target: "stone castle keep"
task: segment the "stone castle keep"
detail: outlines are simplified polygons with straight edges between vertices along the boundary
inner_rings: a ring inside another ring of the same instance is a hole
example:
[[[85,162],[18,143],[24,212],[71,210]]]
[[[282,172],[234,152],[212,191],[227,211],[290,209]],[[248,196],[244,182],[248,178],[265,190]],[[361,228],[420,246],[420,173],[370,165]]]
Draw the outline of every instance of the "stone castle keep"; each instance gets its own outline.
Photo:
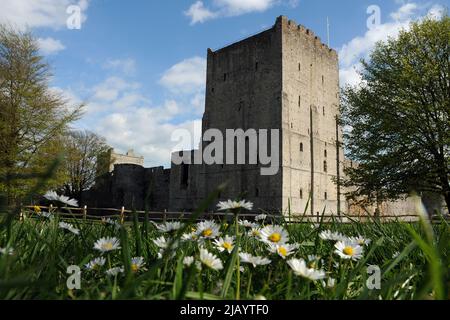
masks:
[[[194,210],[211,192],[224,182],[228,182],[227,189],[220,194],[220,200],[234,199],[240,196],[254,203],[254,208],[276,213],[284,212],[289,206],[294,213],[303,213],[308,205],[308,213],[315,214],[325,212],[331,215],[349,211],[349,205],[342,190],[332,181],[343,175],[344,155],[342,147],[342,131],[337,122],[339,115],[339,77],[338,56],[336,51],[325,45],[312,31],[281,16],[270,29],[216,51],[208,49],[205,110],[202,121],[202,133],[211,128],[220,130],[225,137],[225,129],[279,129],[279,169],[277,174],[264,176],[260,174],[261,164],[226,165],[186,164],[176,165],[172,162],[171,168],[144,168],[142,164],[118,162],[108,173],[99,178],[95,186],[86,193],[86,204],[97,207],[120,207],[178,212]],[[171,155],[195,155],[197,149]],[[408,210],[409,206],[406,202],[401,208]],[[203,141],[200,150],[208,145]],[[215,210],[216,201],[209,209]]]

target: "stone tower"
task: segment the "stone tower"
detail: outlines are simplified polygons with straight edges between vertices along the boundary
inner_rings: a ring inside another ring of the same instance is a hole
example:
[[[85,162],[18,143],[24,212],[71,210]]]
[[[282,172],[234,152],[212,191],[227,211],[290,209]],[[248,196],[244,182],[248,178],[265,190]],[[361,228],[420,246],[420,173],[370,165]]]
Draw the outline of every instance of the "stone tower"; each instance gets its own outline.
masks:
[[[279,129],[279,169],[276,175],[262,176],[260,170],[262,165],[239,164],[190,165],[172,166],[170,193],[171,210],[188,210],[194,207],[222,182],[229,181],[228,187],[221,195],[221,199],[231,199],[241,196],[255,203],[255,208],[275,212],[285,211],[290,205],[292,213],[301,214],[308,208],[308,213],[313,214],[321,213],[326,207],[326,213],[336,213],[340,211],[339,191],[332,179],[342,173],[343,150],[338,146],[341,139],[341,130],[337,126],[339,98],[339,78],[337,53],[323,44],[313,32],[281,16],[272,28],[241,41],[215,51],[208,49],[207,66],[206,103],[202,126],[203,133],[208,129],[219,129],[225,138],[225,129],[269,129]],[[202,148],[208,144],[203,141]]]

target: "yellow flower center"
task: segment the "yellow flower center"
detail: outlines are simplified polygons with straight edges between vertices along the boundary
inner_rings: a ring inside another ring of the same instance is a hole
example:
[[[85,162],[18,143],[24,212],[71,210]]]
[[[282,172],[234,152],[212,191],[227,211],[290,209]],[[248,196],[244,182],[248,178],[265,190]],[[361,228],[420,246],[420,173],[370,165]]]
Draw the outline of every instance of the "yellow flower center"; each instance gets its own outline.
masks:
[[[213,233],[214,232],[210,229],[207,229],[202,232],[202,233],[204,237],[208,237],[212,235]]]
[[[279,247],[278,250],[279,254],[283,256],[286,256],[287,255],[287,251],[285,247]]]
[[[41,211],[40,207],[38,206],[34,206],[34,210],[36,213],[40,213]]]
[[[139,269],[138,265],[137,264],[133,264],[131,265],[131,269],[133,272],[137,272]]]
[[[232,247],[231,243],[225,242],[223,244],[223,248],[227,249],[225,250],[230,250]]]
[[[261,233],[257,230],[253,230],[255,231],[252,231],[252,235],[255,236],[259,236],[260,234]]]
[[[352,247],[348,246],[343,249],[344,254],[348,255],[349,256],[353,256],[354,252],[354,249]]]
[[[113,244],[109,242],[110,243],[104,243],[102,246],[103,249],[106,250],[112,250],[113,248]]]
[[[281,239],[281,235],[278,233],[274,233],[269,236],[269,240],[272,242],[278,243]]]

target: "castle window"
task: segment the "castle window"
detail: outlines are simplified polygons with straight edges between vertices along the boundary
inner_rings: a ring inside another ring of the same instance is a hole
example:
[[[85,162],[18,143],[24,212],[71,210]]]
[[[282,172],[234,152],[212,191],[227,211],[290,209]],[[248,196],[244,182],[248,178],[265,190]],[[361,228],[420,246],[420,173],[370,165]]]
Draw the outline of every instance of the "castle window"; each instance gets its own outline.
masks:
[[[215,90],[213,86],[211,89],[212,94],[213,93],[214,93]]]
[[[303,152],[304,150],[304,148],[303,143],[300,143],[300,152]]]
[[[327,158],[327,150],[324,150],[324,157]]]
[[[291,130],[293,127],[293,123],[291,123]]]
[[[327,165],[327,161],[324,161],[324,172],[327,172],[327,168],[328,170]]]
[[[259,197],[259,190],[257,187],[255,190],[255,196],[258,197]]]
[[[323,114],[325,117],[325,107],[323,107]]]
[[[303,199],[303,189],[300,189],[300,199]]]
[[[227,75],[225,72],[223,77],[224,79],[224,83],[227,79]]]
[[[298,106],[301,107],[301,96],[299,96],[298,99]]]
[[[327,196],[327,192],[325,192],[324,194],[324,198],[326,201],[328,197]]]
[[[322,74],[322,86],[324,83],[324,76]]]
[[[188,186],[189,170],[189,165],[185,164],[182,164],[181,167],[181,186],[182,188],[186,188]]]
[[[258,71],[258,68],[259,64],[257,61],[255,64],[255,70]]]
[[[298,70],[301,71],[301,63],[298,63]]]

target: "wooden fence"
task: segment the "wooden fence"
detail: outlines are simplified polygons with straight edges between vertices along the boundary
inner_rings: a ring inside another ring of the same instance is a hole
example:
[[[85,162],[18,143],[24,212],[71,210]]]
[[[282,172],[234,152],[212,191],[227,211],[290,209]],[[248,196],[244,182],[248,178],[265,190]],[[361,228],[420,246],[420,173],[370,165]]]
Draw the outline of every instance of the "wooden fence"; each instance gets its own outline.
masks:
[[[56,214],[62,218],[73,218],[94,221],[100,221],[107,218],[116,219],[122,223],[132,220],[135,213],[139,221],[143,221],[147,215],[149,220],[157,222],[176,220],[186,220],[190,218],[192,212],[151,212],[127,210],[123,207],[119,209],[113,208],[89,208],[86,206],[79,208],[72,208],[66,207],[58,208],[51,206],[23,206],[20,215],[20,219],[38,216],[44,212]],[[336,221],[344,223],[359,222],[370,222],[376,220],[380,222],[405,221],[418,221],[418,216],[413,214],[403,215],[385,215],[376,217],[365,215],[342,215],[318,214],[313,216],[308,214],[298,214],[300,215],[284,216],[284,219],[289,223],[317,223],[321,221],[328,223]],[[198,220],[212,219],[219,220],[229,220],[234,216],[230,213],[205,212],[198,217]],[[240,215],[241,219],[253,220],[258,214],[244,213]],[[268,214],[267,217],[272,220],[283,219],[281,215]]]

